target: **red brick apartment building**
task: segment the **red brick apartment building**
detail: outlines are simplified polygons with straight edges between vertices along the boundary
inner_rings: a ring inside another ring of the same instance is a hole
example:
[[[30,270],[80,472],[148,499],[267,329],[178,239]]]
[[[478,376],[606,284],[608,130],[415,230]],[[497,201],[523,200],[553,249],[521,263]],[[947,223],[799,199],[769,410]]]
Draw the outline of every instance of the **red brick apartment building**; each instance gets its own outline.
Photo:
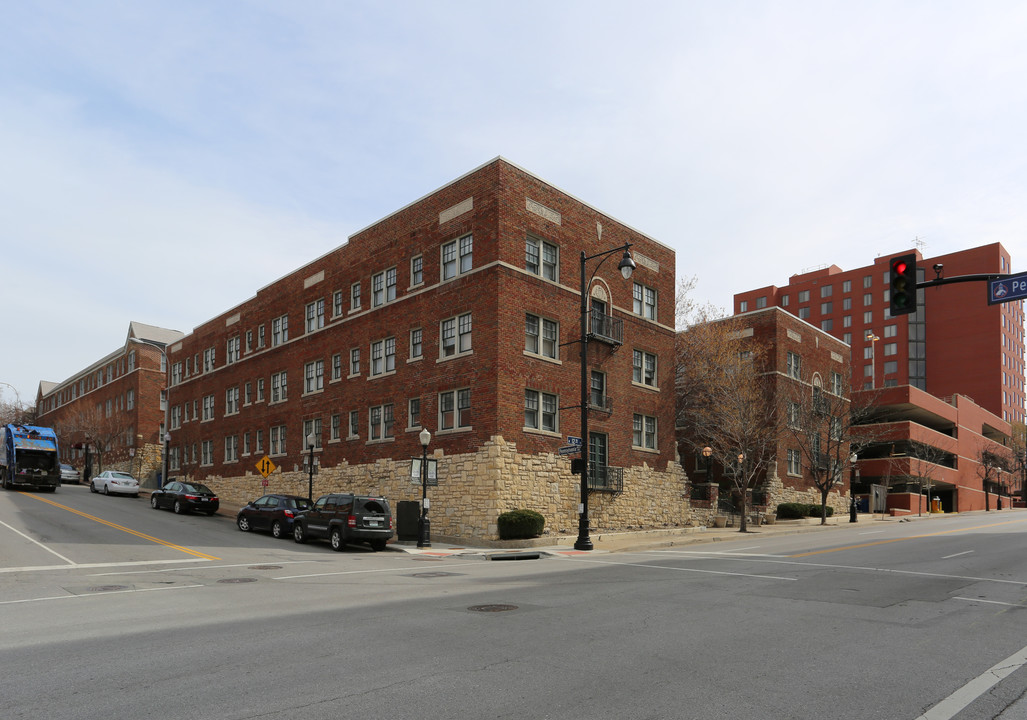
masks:
[[[1024,360],[1023,309],[1021,301],[988,306],[985,282],[960,283],[918,290],[918,312],[893,318],[889,313],[889,258],[906,253],[898,252],[876,259],[872,265],[845,272],[835,266],[791,276],[787,287],[770,286],[735,295],[735,312],[777,305],[851,345],[853,371],[880,407],[879,422],[888,426],[883,439],[860,455],[861,493],[874,483],[890,487],[888,506],[901,510],[920,505],[934,474],[942,484],[936,488],[946,510],[984,509],[986,495],[976,456],[962,438],[983,438],[977,445],[1009,447],[1011,423],[1024,421]],[[1010,255],[997,243],[926,259],[916,251],[919,280],[975,274],[1011,272]],[[933,446],[948,450],[939,469],[936,462],[898,462],[901,457],[916,459]],[[940,433],[960,440],[922,443],[923,425]],[[915,488],[916,498],[904,497]]]
[[[434,534],[456,537],[495,537],[498,514],[517,507],[537,510],[547,518],[547,532],[570,532],[577,524],[579,477],[570,473],[570,458],[556,453],[580,428],[580,259],[630,242],[637,269],[628,281],[616,270],[620,253],[588,262],[592,338],[588,344],[590,435],[585,441],[594,468],[590,512],[595,527],[670,526],[686,523],[685,477],[675,455],[673,379],[675,260],[673,250],[566,194],[499,157],[352,235],[345,244],[261,289],[249,300],[216,316],[170,347],[170,474],[206,482],[232,506],[264,492],[255,463],[267,455],[279,469],[268,478],[267,490],[307,494],[306,436],[315,435],[315,495],[340,488],[382,494],[393,502],[420,499],[420,483],[411,479],[412,460],[423,454],[418,435],[423,426],[433,433],[428,454],[438,460],[439,485],[428,490]]]
[[[758,344],[766,349],[766,371],[773,379],[768,401],[778,406],[779,421],[783,424],[789,416],[789,403],[810,411],[816,393],[827,393],[832,400],[825,407],[848,410],[851,371],[849,347],[839,339],[779,308],[768,307],[740,314],[728,319],[743,341]],[[782,502],[820,503],[821,499],[812,479],[808,455],[792,434],[782,428],[772,461],[754,490],[752,501],[757,508],[771,512]],[[718,498],[730,493],[732,469],[712,461],[707,478],[707,463],[699,450],[708,442],[702,438],[690,438],[681,434],[681,458],[689,458],[687,470],[692,481],[694,513],[698,518],[704,514],[701,508],[708,507],[712,514],[718,507]],[[806,430],[821,429],[824,450],[838,456],[829,458],[844,468],[849,454],[848,442],[833,444],[825,437],[830,425],[826,419],[818,429],[817,424],[803,425]],[[838,512],[847,511],[848,503],[847,483],[829,492],[828,503]]]
[[[81,471],[85,470],[86,446],[91,447],[90,455],[93,475],[104,469],[118,469],[130,472],[143,480],[155,476],[161,465],[161,438],[164,433],[167,372],[163,350],[167,345],[182,338],[184,333],[131,321],[124,345],[60,383],[41,381],[36,395],[37,424],[55,428],[58,435],[61,459]]]

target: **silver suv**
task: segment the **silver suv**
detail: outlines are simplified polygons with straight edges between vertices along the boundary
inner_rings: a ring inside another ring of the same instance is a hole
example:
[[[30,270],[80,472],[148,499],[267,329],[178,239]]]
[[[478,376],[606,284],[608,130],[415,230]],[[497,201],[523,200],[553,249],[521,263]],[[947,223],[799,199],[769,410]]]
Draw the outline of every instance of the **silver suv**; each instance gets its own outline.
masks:
[[[366,542],[376,551],[384,550],[387,542],[393,535],[393,521],[388,501],[382,497],[363,496],[347,493],[332,493],[319,497],[308,510],[296,516],[293,525],[293,538],[298,543],[304,543],[311,539],[328,539],[333,550],[341,552],[349,542]]]

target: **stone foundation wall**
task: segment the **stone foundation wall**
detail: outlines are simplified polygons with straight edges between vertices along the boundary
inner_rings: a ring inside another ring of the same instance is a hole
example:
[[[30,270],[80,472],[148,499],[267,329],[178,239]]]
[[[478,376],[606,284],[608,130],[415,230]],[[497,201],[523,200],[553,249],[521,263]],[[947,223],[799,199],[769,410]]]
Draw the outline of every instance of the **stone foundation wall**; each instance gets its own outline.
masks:
[[[525,455],[517,452],[516,446],[495,435],[474,453],[446,456],[440,450],[429,455],[438,461],[439,486],[428,488],[429,510],[433,536],[492,540],[498,537],[497,523],[500,513],[521,508],[534,510],[546,517],[545,534],[550,535],[577,533],[580,476],[570,474],[570,459],[552,454]],[[624,493],[615,494],[592,492],[589,496],[590,525],[594,531],[605,531],[681,527],[691,523],[691,508],[687,494],[686,477],[681,465],[674,461],[662,470],[643,465],[624,469]],[[389,498],[395,516],[398,501],[421,499],[421,484],[410,480],[411,460],[380,459],[371,464],[322,467],[313,478],[313,497],[332,491],[346,490]],[[213,476],[193,477],[177,472],[176,477],[207,483],[220,497],[222,510],[231,513],[264,493],[276,492],[307,496],[309,476],[301,467],[281,468],[269,476],[266,489],[253,463],[241,476],[225,477]]]

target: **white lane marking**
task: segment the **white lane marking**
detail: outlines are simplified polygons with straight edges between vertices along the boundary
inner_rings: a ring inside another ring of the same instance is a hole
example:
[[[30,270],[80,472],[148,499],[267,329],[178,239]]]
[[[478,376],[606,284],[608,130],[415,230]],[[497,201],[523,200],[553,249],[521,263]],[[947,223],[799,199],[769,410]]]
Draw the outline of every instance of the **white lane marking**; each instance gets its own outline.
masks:
[[[695,551],[673,550],[656,550],[650,552],[654,554],[674,554],[701,557],[743,557],[766,558],[785,558],[790,557],[787,555],[781,555],[750,553],[744,553],[736,551]]]
[[[957,597],[951,599],[972,602],[974,602],[1006,606],[1009,607],[1027,607],[1021,604],[1010,603],[986,600],[978,598]]]
[[[413,570],[426,571],[425,565],[408,567],[372,569],[331,572],[290,576],[273,577],[272,580],[284,580],[343,575],[368,574],[388,572],[397,572]],[[474,562],[446,564],[444,568],[460,567],[472,565],[482,566],[482,562]]]
[[[239,567],[248,567],[256,565],[279,565],[309,563],[320,562],[312,560],[302,560],[300,561],[262,561],[234,564],[219,565],[217,566],[210,565],[199,568],[204,570]],[[169,568],[157,570],[139,570],[116,572],[91,574],[90,577],[99,577],[121,575],[166,573],[179,571],[186,568]],[[180,561],[160,561],[168,563]]]
[[[860,535],[867,535],[882,534],[886,531],[880,530],[876,530],[878,531],[869,531],[857,533]]]
[[[923,714],[919,716],[914,720],[950,720],[977,699],[1006,677],[1027,664],[1027,646],[1012,655],[996,664],[980,675],[967,683]]]
[[[184,586],[153,588],[131,589],[90,593],[79,595],[70,595],[54,596],[14,600],[0,601],[0,605],[19,604],[55,600],[90,598],[100,596],[131,593],[198,588],[205,587],[202,585],[190,585]]]
[[[27,572],[61,570],[76,570],[102,568],[136,566],[193,563],[206,563],[211,561],[205,558],[198,558],[194,559],[159,560],[143,561],[133,561],[110,563],[91,563],[51,566],[30,566],[6,568],[0,568],[0,573]]]
[[[692,568],[679,568],[643,563],[626,563],[610,561],[594,560],[578,557],[570,558],[577,562],[623,566],[639,567],[666,570],[676,572],[709,574],[738,577],[746,577],[764,579],[792,581],[796,581],[798,578],[746,573],[737,573],[722,571],[705,570]]]
[[[975,552],[974,550],[970,550],[962,552],[946,556],[941,559],[949,559],[957,557]]]
[[[63,560],[71,565],[75,565],[74,561],[73,561],[50,548],[7,524],[1,521],[0,524],[17,534],[33,543],[41,548]]]

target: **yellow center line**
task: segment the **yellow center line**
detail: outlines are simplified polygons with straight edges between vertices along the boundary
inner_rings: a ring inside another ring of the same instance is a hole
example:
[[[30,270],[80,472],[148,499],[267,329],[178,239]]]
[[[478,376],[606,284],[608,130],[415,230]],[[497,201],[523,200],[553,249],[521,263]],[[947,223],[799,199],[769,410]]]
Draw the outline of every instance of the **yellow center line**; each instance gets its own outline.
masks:
[[[140,538],[197,557],[212,560],[219,560],[220,558],[181,546],[131,529],[97,517],[37,495],[19,491],[20,494],[65,510],[85,518]]]
[[[806,557],[848,550],[866,548],[886,544],[926,538],[990,528],[1004,525],[1027,522],[1027,520],[1019,519],[965,528],[941,531],[902,538],[889,539],[835,548],[807,552],[788,556],[794,558]]]

